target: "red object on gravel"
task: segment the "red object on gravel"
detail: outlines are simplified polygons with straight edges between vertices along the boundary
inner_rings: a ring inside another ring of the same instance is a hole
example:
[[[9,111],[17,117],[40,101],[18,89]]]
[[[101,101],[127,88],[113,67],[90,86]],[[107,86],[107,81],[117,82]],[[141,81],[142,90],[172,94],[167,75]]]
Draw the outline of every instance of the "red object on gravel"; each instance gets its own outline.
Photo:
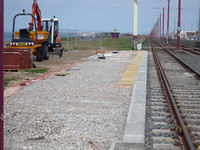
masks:
[[[32,50],[30,49],[18,49],[4,48],[4,70],[15,70],[28,69],[32,68],[33,64],[31,54],[32,56]]]

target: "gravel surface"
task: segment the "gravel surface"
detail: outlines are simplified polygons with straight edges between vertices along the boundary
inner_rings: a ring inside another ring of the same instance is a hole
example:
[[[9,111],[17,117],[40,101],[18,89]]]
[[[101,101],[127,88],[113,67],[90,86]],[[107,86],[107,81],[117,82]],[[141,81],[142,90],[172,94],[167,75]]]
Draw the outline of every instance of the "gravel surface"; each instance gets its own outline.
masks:
[[[101,149],[109,149],[111,142],[121,140],[125,124],[132,92],[132,87],[120,87],[116,85],[136,54],[136,52],[127,51],[125,52],[120,52],[117,54],[108,54],[105,60],[95,61],[86,61],[83,63],[70,69],[62,71],[70,74],[63,76],[53,76],[28,86],[5,100],[4,109],[5,107],[5,142],[4,140],[5,149],[18,150],[31,150],[36,149],[43,150],[61,150],[70,149],[78,150]]]
[[[94,55],[96,51],[92,50],[73,50],[75,51],[70,51],[64,52],[62,57],[60,58],[56,55],[51,55],[49,59],[50,60],[44,60],[41,62],[34,62],[34,64],[38,67],[36,69],[47,68],[49,72],[65,67],[71,64],[73,64],[77,62],[81,61],[82,58],[88,57]],[[31,73],[25,72],[21,71],[23,72],[4,72],[4,77],[7,78],[12,78],[16,79],[10,82],[9,83],[6,88],[20,83],[31,79],[43,75],[41,74],[35,73]],[[33,67],[32,70],[34,70],[35,69]]]
[[[178,52],[174,46],[174,49],[170,49],[172,50],[169,49],[173,54],[181,60],[186,64],[192,68],[193,69],[200,74],[200,60],[199,62],[200,58],[200,55],[197,55],[187,51],[183,50],[178,50]],[[170,47],[165,44],[167,43],[160,43],[164,46],[168,47]]]
[[[200,58],[200,55],[190,54],[192,53],[188,53],[182,52],[184,53],[178,52],[176,52],[175,55],[189,66],[199,73],[200,75],[200,60],[199,62]]]

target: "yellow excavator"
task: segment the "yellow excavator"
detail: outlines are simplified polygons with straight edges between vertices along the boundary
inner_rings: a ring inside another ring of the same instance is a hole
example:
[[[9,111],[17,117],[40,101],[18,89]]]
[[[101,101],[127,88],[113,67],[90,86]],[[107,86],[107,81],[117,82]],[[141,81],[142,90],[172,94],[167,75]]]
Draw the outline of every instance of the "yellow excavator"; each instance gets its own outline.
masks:
[[[58,53],[60,57],[61,57],[63,53],[62,44],[60,38],[58,27],[58,20],[55,16],[51,19],[42,19],[41,16],[41,12],[38,5],[37,0],[33,0],[32,13],[33,14],[27,13],[26,14],[24,9],[23,8],[23,13],[16,14],[13,20],[12,40],[9,47],[12,48],[27,48],[32,49],[32,50],[33,55],[36,55],[37,62],[38,61],[48,60],[51,52],[56,53]],[[29,28],[19,29],[19,31],[15,31],[15,24],[16,18],[19,16],[30,16],[32,19],[30,24],[29,22]],[[36,25],[36,20],[35,13],[37,16],[37,23]]]

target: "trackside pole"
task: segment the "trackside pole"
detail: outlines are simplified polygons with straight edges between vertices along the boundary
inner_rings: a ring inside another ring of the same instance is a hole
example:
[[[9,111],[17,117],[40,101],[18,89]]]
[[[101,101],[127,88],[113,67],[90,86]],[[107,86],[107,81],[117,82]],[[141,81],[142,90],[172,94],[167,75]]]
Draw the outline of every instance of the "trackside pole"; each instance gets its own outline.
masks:
[[[167,25],[167,44],[169,44],[169,20],[170,6],[170,0],[168,0],[168,12]]]
[[[137,30],[138,26],[137,28],[138,24],[138,1],[136,0],[134,0],[134,16],[133,21],[134,19],[133,33],[133,43],[134,45],[137,40]]]
[[[4,137],[3,126],[3,111],[4,113],[3,104],[4,104],[3,101],[3,44],[4,46],[3,41],[4,29],[3,24],[4,24],[3,20],[4,14],[4,0],[0,0],[0,117],[1,115],[0,122],[0,150],[3,150],[4,149],[3,144]]]
[[[162,34],[163,34],[162,40],[164,43],[164,18],[165,8],[163,8],[163,25],[162,23],[163,27],[163,30],[162,28],[163,32]]]
[[[199,9],[199,31],[198,38],[198,42],[200,42],[200,7]]]
[[[177,35],[177,50],[180,50],[180,38],[181,24],[181,0],[179,0],[178,13],[178,22]]]
[[[161,23],[162,25],[161,20],[161,12],[160,15],[160,41],[161,39],[162,34],[161,27]]]

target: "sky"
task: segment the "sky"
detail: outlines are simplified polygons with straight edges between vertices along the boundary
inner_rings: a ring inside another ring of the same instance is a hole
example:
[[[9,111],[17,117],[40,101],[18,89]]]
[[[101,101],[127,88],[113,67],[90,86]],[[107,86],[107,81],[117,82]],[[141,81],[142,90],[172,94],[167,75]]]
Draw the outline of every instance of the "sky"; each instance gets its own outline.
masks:
[[[103,31],[107,32],[112,31],[116,29],[120,32],[124,33],[128,32],[133,33],[133,0],[37,0],[42,13],[42,18],[52,18],[54,14],[59,20],[59,25],[60,29],[73,29],[77,30],[97,32],[98,31]],[[167,9],[167,4],[168,0],[138,0],[138,34],[149,34],[155,23],[162,12],[162,8],[164,7]],[[182,14],[181,18],[182,30],[197,30],[198,28],[199,16],[200,0],[182,0]],[[8,32],[12,32],[12,26],[13,18],[17,13],[21,13],[22,9],[26,9],[26,13],[31,13],[33,0],[4,0],[4,31]],[[170,31],[173,31],[177,25],[178,5],[178,0],[171,0],[170,19]],[[28,26],[28,23],[21,20],[19,24],[23,24],[24,26]],[[165,26],[166,28],[167,12],[165,9]]]

